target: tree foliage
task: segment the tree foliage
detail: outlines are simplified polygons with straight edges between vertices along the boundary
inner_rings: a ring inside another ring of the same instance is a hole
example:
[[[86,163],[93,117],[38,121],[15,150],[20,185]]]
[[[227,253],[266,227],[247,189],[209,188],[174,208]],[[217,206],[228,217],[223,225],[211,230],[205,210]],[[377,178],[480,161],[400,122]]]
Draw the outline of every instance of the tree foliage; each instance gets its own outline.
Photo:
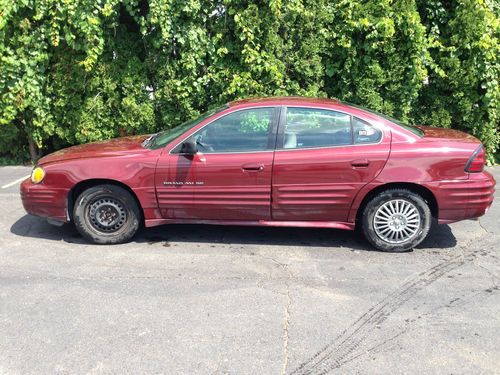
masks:
[[[500,21],[498,0],[464,0],[443,2],[436,0],[248,0],[0,0],[0,153],[5,156],[37,158],[41,154],[64,146],[130,134],[146,133],[172,126],[215,106],[233,99],[257,95],[298,95],[335,97],[365,106],[411,122],[465,130],[479,137],[487,148],[491,161],[500,144]]]

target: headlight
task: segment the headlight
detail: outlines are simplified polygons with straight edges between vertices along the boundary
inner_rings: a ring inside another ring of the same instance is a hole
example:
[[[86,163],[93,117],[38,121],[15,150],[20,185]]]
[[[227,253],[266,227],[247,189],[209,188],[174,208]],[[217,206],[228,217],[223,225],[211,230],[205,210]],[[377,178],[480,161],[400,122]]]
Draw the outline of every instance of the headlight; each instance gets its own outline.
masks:
[[[35,167],[32,172],[31,177],[31,181],[35,184],[41,183],[45,176],[45,171],[40,167]]]

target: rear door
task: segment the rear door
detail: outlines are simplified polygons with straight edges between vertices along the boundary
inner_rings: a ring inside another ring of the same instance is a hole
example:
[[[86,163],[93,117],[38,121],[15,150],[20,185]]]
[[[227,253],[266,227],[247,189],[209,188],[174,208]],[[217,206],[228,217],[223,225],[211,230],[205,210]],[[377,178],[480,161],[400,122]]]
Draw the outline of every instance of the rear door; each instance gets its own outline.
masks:
[[[390,147],[390,133],[379,126],[342,112],[328,109],[295,107],[288,107],[283,109],[280,122],[278,142],[274,160],[272,191],[272,220],[346,221],[351,204],[358,191],[380,173],[389,155]]]

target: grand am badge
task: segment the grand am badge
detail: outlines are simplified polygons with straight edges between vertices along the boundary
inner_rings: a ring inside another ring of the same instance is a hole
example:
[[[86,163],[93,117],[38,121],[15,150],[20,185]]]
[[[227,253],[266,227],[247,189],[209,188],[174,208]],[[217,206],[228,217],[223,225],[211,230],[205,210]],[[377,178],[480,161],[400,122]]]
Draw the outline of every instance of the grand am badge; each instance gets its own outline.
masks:
[[[198,181],[165,181],[164,180],[163,185],[204,185],[204,182]]]

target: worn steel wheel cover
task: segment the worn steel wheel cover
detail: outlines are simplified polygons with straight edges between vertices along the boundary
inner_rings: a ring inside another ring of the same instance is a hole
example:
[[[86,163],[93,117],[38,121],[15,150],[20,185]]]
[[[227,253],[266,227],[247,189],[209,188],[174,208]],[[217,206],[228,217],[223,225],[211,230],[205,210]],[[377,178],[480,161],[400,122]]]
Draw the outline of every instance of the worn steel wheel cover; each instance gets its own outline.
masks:
[[[112,233],[118,231],[125,223],[127,219],[127,211],[121,201],[112,197],[100,197],[92,202],[89,206],[87,213],[88,221],[92,226],[95,229],[101,232]]]

